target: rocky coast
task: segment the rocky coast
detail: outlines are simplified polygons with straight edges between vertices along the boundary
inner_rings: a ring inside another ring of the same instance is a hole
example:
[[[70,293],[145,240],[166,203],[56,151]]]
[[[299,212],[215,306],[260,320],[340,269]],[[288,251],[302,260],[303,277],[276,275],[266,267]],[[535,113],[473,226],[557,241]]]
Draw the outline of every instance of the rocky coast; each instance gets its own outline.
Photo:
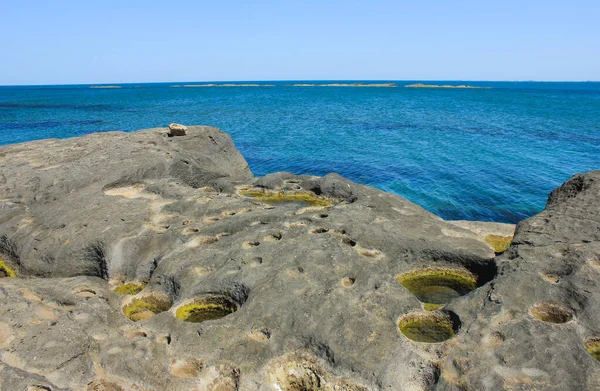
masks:
[[[576,175],[551,193],[544,211],[514,226],[491,223],[445,221],[401,197],[352,182],[334,173],[321,177],[280,173],[255,178],[229,136],[216,128],[201,126],[176,126],[131,132],[108,132],[67,139],[50,139],[0,147],[0,278],[0,390],[106,391],[153,390],[262,391],[599,390],[600,384],[600,170]]]

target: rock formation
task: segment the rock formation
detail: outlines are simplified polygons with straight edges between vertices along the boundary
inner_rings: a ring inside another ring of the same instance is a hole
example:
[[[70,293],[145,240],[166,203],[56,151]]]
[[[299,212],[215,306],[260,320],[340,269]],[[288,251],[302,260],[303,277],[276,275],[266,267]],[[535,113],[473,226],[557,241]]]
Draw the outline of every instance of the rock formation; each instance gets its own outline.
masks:
[[[173,123],[169,124],[169,129],[168,136],[172,137],[177,136],[183,136],[187,135],[187,127],[184,125]]]
[[[459,85],[443,85],[429,84],[418,83],[414,84],[411,84],[403,86],[406,88],[426,88],[449,89],[489,89],[493,87],[485,86],[481,86]]]
[[[0,390],[246,390],[250,391],[483,390],[596,390],[600,382],[600,316],[598,312],[600,261],[600,171],[575,176],[551,194],[546,211],[519,224],[511,247],[500,256],[484,239],[490,234],[503,236],[511,227],[446,221],[397,196],[354,183],[335,174],[319,177],[278,173],[256,179],[228,136],[215,128],[192,126],[183,137],[168,137],[169,128],[157,128],[132,133],[110,132],[63,140],[53,139],[0,147],[0,278],[0,334]]]

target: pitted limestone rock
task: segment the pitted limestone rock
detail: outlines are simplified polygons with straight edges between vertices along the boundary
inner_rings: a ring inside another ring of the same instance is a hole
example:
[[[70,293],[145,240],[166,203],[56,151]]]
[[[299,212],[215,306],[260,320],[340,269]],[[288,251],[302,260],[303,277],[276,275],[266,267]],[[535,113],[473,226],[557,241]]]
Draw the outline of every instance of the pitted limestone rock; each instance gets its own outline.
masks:
[[[578,176],[554,192],[544,213],[520,223],[509,249],[498,257],[483,234],[512,232],[512,228],[448,223],[400,197],[348,181],[335,173],[321,177],[278,173],[255,179],[230,138],[215,128],[189,126],[184,137],[168,137],[165,127],[130,133],[110,132],[63,140],[46,140],[0,147],[0,258],[3,262],[0,281],[0,391],[44,387],[54,390],[115,389],[286,391],[293,390],[416,390],[499,389],[592,390],[600,388],[598,309],[600,301],[599,171]],[[452,278],[418,278],[423,270],[454,271]],[[445,308],[424,312],[420,299],[432,301]],[[408,288],[398,283],[397,276],[414,276]],[[249,189],[261,193],[255,197],[243,193]]]

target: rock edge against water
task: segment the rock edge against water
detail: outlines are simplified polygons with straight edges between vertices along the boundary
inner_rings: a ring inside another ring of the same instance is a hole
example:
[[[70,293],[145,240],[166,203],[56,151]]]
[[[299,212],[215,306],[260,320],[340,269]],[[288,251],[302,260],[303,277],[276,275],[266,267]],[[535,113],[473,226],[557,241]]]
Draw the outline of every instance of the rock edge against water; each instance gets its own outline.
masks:
[[[594,390],[600,388],[600,288],[600,170],[576,176],[551,193],[545,211],[519,224],[509,249],[498,256],[485,238],[510,234],[512,227],[474,222],[447,222],[399,197],[349,181],[335,174],[319,177],[278,173],[255,179],[228,135],[212,127],[190,126],[184,136],[169,137],[167,127],[128,133],[110,132],[63,140],[53,139],[0,147],[0,259],[0,337],[0,390],[294,390]]]

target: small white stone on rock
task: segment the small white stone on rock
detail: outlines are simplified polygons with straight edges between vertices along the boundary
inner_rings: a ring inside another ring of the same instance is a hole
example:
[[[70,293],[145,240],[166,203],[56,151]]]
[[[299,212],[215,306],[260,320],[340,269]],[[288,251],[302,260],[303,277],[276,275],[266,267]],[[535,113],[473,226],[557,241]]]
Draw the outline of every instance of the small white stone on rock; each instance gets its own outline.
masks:
[[[169,137],[178,136],[185,136],[187,133],[187,128],[186,126],[181,124],[171,123],[169,126],[169,131],[168,135]]]

